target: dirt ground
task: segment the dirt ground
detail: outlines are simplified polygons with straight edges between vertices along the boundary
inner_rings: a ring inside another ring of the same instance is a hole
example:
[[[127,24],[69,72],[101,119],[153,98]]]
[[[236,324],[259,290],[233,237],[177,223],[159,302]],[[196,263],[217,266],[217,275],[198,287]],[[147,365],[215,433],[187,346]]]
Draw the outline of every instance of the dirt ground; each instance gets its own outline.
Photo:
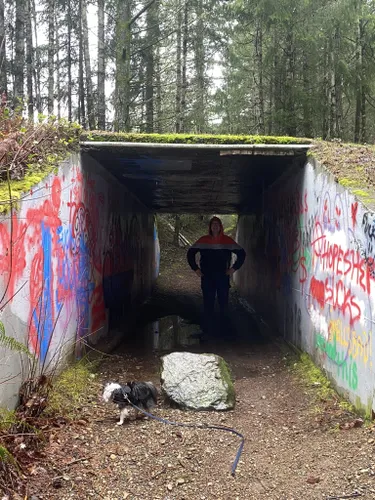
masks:
[[[230,473],[239,443],[238,437],[222,431],[172,427],[144,417],[128,421],[121,427],[117,426],[118,410],[112,405],[104,405],[100,400],[103,384],[108,381],[151,380],[159,387],[159,354],[143,347],[140,341],[137,346],[124,345],[105,359],[75,422],[55,429],[51,434],[44,458],[33,466],[28,479],[28,499],[45,499],[161,500],[248,499],[301,500],[358,498],[375,499],[375,461],[374,454],[375,432],[371,425],[352,426],[357,416],[337,409],[334,402],[324,402],[317,399],[315,389],[298,378],[292,368],[292,356],[280,342],[261,336],[253,318],[241,309],[232,294],[233,323],[237,337],[231,341],[223,342],[214,339],[207,344],[189,346],[195,352],[214,352],[223,356],[229,364],[234,376],[237,402],[234,410],[226,412],[195,412],[172,409],[161,400],[153,413],[176,422],[218,424],[231,427],[244,434],[246,443],[234,478]],[[142,316],[150,320],[160,314],[181,314],[195,321],[198,317],[200,302],[199,280],[186,268],[183,251],[176,251],[173,259],[165,262],[154,296],[145,306]]]

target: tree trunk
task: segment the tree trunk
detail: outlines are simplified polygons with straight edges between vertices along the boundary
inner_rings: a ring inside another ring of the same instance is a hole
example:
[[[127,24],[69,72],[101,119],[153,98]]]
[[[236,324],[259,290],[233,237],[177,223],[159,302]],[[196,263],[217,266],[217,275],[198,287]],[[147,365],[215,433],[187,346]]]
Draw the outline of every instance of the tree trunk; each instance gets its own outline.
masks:
[[[365,22],[362,17],[360,20],[360,31],[361,53],[361,128],[360,139],[361,143],[367,142],[367,137],[366,114],[366,81],[365,58]]]
[[[335,31],[335,60],[334,64],[335,68],[335,85],[336,107],[335,126],[336,134],[338,138],[342,138],[342,127],[343,105],[342,97],[343,91],[343,87],[342,76],[339,67],[339,63],[341,55],[341,34],[340,29],[338,26]]]
[[[295,46],[293,32],[293,28],[291,25],[287,33],[287,66],[286,89],[286,102],[287,120],[286,124],[284,123],[286,134],[291,136],[295,136],[297,131],[295,109],[294,81],[295,77]]]
[[[158,17],[157,12],[158,6],[158,2],[155,2],[147,11],[147,15],[146,22],[148,38],[148,46],[146,50],[146,86],[145,90],[146,110],[146,132],[150,133],[154,131],[154,75],[155,71],[154,64],[154,45],[156,42],[155,34],[157,30],[156,27],[158,23]]]
[[[131,42],[130,19],[131,15],[130,8],[130,0],[118,0],[117,6],[116,27],[116,65],[115,88],[115,132],[120,130],[129,131],[130,127],[129,119],[130,103],[130,56]]]
[[[67,87],[67,99],[68,115],[68,119],[71,123],[72,119],[72,94],[73,90],[72,77],[72,59],[71,55],[72,45],[72,17],[71,0],[67,0],[67,15],[66,19],[67,25],[67,74],[68,78]],[[78,111],[80,106],[78,104]]]
[[[181,104],[182,82],[181,60],[182,48],[181,44],[182,38],[182,21],[181,0],[179,0],[177,4],[177,18],[176,41],[176,100],[175,111],[176,115],[175,120],[175,129],[176,133],[180,133],[182,128],[181,123]]]
[[[184,12],[182,42],[182,76],[181,99],[181,132],[186,132],[186,103],[187,81],[187,64],[188,42],[188,0],[184,0]]]
[[[357,23],[356,46],[355,58],[356,62],[355,68],[356,72],[355,84],[356,98],[355,120],[354,129],[354,142],[359,142],[361,137],[362,109],[362,84],[363,86],[362,77],[362,52],[361,48],[362,42],[362,23],[361,0],[359,0],[357,6],[358,14]]]
[[[78,29],[79,37],[79,72],[78,76],[79,80],[79,101],[78,110],[79,122],[85,129],[86,127],[85,98],[84,79],[84,61],[83,48],[82,27],[82,16],[83,0],[79,0],[79,25]]]
[[[60,77],[61,79],[60,71],[61,73],[60,62],[60,57],[59,34],[59,29],[58,20],[55,12],[55,39],[56,61],[56,86],[57,108],[57,116],[60,121],[61,117],[61,84]]]
[[[265,130],[264,119],[264,102],[263,79],[263,45],[262,28],[261,21],[258,16],[256,23],[255,46],[255,52],[256,62],[258,77],[258,83],[257,87],[258,99],[257,98],[258,104],[258,117],[257,130],[259,134],[264,134]]]
[[[55,11],[54,13],[55,4],[54,0],[49,0],[48,5],[48,114],[52,115],[54,111],[54,64],[55,42]]]
[[[328,56],[328,72],[329,76],[328,78],[330,91],[329,92],[330,104],[329,125],[329,129],[328,136],[331,140],[336,137],[336,122],[335,118],[336,114],[336,95],[335,74],[334,57],[334,53],[333,40],[330,40],[328,45],[329,49]]]
[[[312,116],[310,90],[309,65],[308,56],[306,52],[304,52],[303,57],[303,90],[304,88],[303,97],[303,133],[305,137],[309,138],[313,137]]]
[[[205,61],[204,38],[203,7],[203,0],[197,0],[196,14],[197,18],[195,38],[195,61],[196,83],[195,115],[195,132],[200,133],[205,132],[206,127],[205,112]]]
[[[327,111],[329,107],[329,101],[328,96],[329,91],[328,87],[329,83],[328,76],[328,72],[329,70],[327,61],[328,59],[328,46],[326,40],[324,44],[323,61],[323,75],[322,98],[322,137],[324,141],[328,136],[329,131],[328,130],[328,115]]]
[[[0,97],[3,92],[7,95],[7,72],[6,51],[6,43],[5,20],[5,11],[4,0],[0,0]]]
[[[83,48],[84,56],[86,89],[87,101],[87,110],[88,126],[90,130],[95,129],[95,120],[94,107],[93,90],[91,68],[90,54],[89,47],[88,29],[87,18],[87,9],[86,0],[81,0],[82,4],[82,10],[81,14],[82,18],[82,30],[80,35],[83,41]]]
[[[162,125],[162,113],[161,90],[161,75],[160,52],[160,47],[159,44],[156,48],[155,62],[156,78],[155,76],[156,86],[155,92],[156,96],[155,98],[156,104],[156,114],[155,133],[162,133],[163,128]]]
[[[104,12],[105,4],[105,0],[98,0],[98,83],[97,96],[98,102],[97,106],[98,112],[98,128],[101,130],[105,130],[106,126],[105,88],[105,31],[104,33],[105,25],[105,17]]]
[[[31,13],[35,45],[33,66],[35,93],[35,103],[38,114],[42,114],[43,110],[41,92],[40,78],[41,72],[41,68],[40,51],[38,45],[37,22],[36,11],[35,0],[31,0],[32,8],[32,15]]]
[[[282,99],[282,84],[283,80],[280,67],[279,58],[278,43],[278,39],[279,34],[277,29],[275,27],[274,38],[273,36],[274,52],[275,52],[273,60],[274,90],[274,104],[273,133],[280,134],[282,130],[280,119],[280,114],[282,110],[283,106]]]
[[[15,50],[14,73],[14,98],[16,107],[20,105],[23,107],[24,91],[24,82],[25,60],[25,0],[16,0],[16,18],[15,41]]]
[[[34,115],[33,83],[33,52],[32,29],[32,11],[31,0],[27,0],[27,6],[26,29],[26,76],[27,84],[28,106],[28,117],[30,121],[33,121]]]

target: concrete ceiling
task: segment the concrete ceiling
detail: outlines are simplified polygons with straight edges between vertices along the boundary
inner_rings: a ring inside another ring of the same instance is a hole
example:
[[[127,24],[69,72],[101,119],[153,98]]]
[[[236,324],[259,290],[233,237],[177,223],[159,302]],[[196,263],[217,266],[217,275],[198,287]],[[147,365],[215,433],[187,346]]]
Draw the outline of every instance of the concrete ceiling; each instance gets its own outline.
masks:
[[[220,145],[206,144],[202,145],[98,142],[82,142],[81,149],[84,153],[89,154],[131,191],[150,211],[172,213],[252,213],[261,207],[263,189],[272,183],[294,163],[305,164],[308,145]]]

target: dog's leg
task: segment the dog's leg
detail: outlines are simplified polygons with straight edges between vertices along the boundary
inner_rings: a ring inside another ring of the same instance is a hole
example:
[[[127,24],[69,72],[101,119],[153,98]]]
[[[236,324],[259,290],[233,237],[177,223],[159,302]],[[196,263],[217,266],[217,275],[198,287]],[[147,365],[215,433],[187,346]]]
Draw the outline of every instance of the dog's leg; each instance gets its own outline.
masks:
[[[126,417],[128,417],[129,414],[128,409],[124,408],[120,411],[120,421],[116,423],[118,424],[116,425],[123,425],[125,416]]]
[[[135,415],[135,420],[136,420],[138,416],[138,412],[139,413],[137,409],[134,409]]]

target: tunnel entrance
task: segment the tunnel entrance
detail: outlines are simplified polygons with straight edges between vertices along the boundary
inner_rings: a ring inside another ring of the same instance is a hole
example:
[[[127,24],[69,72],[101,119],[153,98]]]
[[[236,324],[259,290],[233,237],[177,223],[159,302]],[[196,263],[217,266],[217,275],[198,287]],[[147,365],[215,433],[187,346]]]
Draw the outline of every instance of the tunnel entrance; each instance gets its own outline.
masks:
[[[309,145],[297,144],[179,144],[104,142],[81,142],[82,162],[86,164],[97,163],[118,181],[119,187],[124,186],[124,194],[130,192],[149,213],[158,214],[248,214],[263,213],[264,191],[291,169],[304,166]],[[176,251],[181,266],[164,282],[162,273],[158,280],[159,285],[151,298],[142,306],[137,315],[133,327],[138,333],[128,337],[127,346],[155,347],[158,351],[167,345],[177,347],[183,344],[192,348],[199,345],[199,334],[201,323],[202,302],[199,282],[188,267],[185,256],[186,251]],[[247,339],[260,340],[259,326],[254,315],[245,312],[235,291],[230,290],[232,340],[241,341],[240,331],[247,331]],[[118,275],[116,288],[123,288],[124,294],[106,294],[114,288],[104,282],[104,294],[110,297],[110,329],[121,330],[123,322],[127,320],[131,306],[129,297],[123,300],[125,291],[129,288]]]

